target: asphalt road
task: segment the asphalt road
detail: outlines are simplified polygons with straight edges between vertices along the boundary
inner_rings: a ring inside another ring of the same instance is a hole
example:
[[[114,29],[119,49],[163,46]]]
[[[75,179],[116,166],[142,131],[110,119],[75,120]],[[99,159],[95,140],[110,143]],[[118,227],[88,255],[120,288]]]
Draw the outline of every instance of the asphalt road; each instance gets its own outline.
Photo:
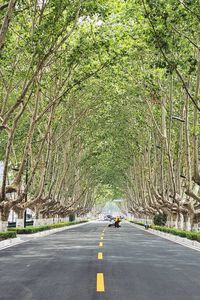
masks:
[[[103,223],[92,223],[28,242],[0,251],[0,300],[7,300],[65,300],[165,300],[200,300],[200,253],[143,231],[128,224],[123,224],[120,229],[106,228],[103,237],[102,232],[107,224]]]

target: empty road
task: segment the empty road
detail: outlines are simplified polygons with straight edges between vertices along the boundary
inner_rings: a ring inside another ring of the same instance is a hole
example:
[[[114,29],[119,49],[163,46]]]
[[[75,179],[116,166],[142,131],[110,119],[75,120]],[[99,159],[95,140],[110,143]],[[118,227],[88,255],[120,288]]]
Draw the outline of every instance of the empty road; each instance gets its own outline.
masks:
[[[7,300],[108,300],[200,300],[200,253],[143,231],[127,223],[122,224],[120,229],[108,228],[106,222],[92,222],[80,227],[73,228],[48,236],[40,238],[0,251],[0,300]]]

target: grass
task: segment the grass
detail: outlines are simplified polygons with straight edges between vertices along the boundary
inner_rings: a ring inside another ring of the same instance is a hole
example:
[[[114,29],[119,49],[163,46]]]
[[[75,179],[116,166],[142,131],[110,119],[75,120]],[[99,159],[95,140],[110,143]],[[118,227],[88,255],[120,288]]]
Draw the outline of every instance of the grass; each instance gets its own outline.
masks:
[[[200,242],[200,232],[196,232],[183,230],[175,228],[171,228],[163,226],[161,226],[151,225],[150,228],[163,232],[172,234],[178,236],[187,238],[191,240],[195,240],[199,242]]]
[[[16,232],[14,231],[8,231],[6,232],[0,232],[0,241],[7,240],[5,239],[15,238],[16,236]]]

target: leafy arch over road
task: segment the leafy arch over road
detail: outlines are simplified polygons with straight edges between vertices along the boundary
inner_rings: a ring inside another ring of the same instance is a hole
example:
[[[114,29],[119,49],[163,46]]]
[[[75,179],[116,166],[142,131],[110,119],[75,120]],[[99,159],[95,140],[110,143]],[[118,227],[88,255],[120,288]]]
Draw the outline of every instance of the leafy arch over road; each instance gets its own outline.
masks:
[[[155,1],[151,0],[129,1],[116,0],[80,1],[19,1],[5,1],[0,7],[0,74],[0,131],[1,137],[0,158],[4,163],[4,167],[0,197],[1,220],[7,220],[11,207],[20,215],[26,207],[32,208],[38,215],[50,217],[55,215],[64,216],[72,212],[83,214],[91,210],[94,204],[106,195],[126,198],[129,211],[140,217],[147,215],[151,217],[157,213],[166,213],[171,224],[189,229],[199,221],[199,187],[200,183],[199,162],[199,89],[200,75],[199,52],[199,24],[198,1]]]

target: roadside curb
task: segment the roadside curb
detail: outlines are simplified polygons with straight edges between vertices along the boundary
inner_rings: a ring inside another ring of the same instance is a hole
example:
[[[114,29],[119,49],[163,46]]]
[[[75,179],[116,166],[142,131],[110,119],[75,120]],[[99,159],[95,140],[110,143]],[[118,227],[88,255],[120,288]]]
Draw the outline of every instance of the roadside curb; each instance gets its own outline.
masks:
[[[20,237],[16,237],[16,238],[7,239],[3,241],[0,242],[0,250],[2,250],[6,248],[14,246],[24,242]]]
[[[3,241],[0,242],[0,251],[7,248],[32,240],[46,236],[63,231],[69,229],[83,226],[90,223],[90,221],[88,222],[86,222],[78,224],[68,226],[52,229],[39,232],[32,234],[19,234],[18,233],[17,238],[7,239]]]
[[[171,241],[177,243],[181,245],[197,251],[200,251],[200,243],[196,241],[190,240],[186,238],[184,238],[167,233],[159,231],[152,229],[148,229],[148,230],[143,228],[143,226],[138,225],[131,222],[127,222],[131,225],[150,234],[152,234],[160,237]]]

